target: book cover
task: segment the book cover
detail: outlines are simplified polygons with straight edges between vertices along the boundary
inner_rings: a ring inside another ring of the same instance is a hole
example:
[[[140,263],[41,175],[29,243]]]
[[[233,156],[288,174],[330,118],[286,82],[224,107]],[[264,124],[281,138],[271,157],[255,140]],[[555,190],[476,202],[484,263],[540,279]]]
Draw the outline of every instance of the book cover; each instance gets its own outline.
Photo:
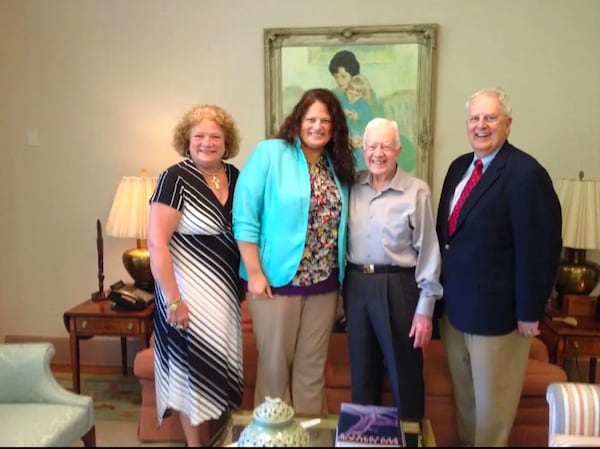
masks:
[[[336,432],[335,447],[401,447],[405,446],[401,428],[399,425],[397,408],[388,406],[366,405],[342,402]]]

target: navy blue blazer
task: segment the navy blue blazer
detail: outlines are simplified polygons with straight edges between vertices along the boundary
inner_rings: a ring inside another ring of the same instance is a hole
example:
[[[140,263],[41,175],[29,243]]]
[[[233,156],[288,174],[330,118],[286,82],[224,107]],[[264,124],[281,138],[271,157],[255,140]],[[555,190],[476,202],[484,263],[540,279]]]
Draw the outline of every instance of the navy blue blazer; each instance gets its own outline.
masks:
[[[452,324],[462,332],[483,335],[503,335],[517,328],[517,321],[534,321],[541,320],[554,283],[562,247],[561,230],[562,226],[561,207],[549,174],[534,158],[506,141],[466,200],[460,212],[455,233],[449,238],[447,225],[451,199],[457,186],[473,159],[473,153],[464,154],[451,163],[444,181],[437,216],[437,230],[442,256],[442,268],[441,279],[444,290],[443,300],[438,302]]]

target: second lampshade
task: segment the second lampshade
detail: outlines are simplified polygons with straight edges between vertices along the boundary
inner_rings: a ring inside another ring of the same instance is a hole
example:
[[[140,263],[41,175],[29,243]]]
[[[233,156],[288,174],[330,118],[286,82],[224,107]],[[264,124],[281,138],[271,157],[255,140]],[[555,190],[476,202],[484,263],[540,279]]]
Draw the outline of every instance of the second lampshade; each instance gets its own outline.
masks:
[[[574,294],[589,295],[598,282],[599,272],[597,265],[586,260],[586,250],[600,250],[600,228],[599,224],[600,216],[600,181],[589,181],[583,179],[583,172],[579,172],[579,180],[569,179],[560,179],[557,188],[557,193],[561,204],[563,221],[562,234],[565,259],[561,262],[557,275],[556,288],[559,294]]]

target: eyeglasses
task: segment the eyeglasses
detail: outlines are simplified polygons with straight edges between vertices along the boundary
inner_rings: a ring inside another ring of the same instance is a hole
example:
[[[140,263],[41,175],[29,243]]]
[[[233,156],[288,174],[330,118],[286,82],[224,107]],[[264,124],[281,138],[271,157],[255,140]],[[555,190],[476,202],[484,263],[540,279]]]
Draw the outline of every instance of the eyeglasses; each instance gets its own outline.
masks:
[[[331,125],[332,124],[332,120],[328,118],[308,117],[303,120],[311,125],[315,125],[318,120],[322,125],[327,126]]]

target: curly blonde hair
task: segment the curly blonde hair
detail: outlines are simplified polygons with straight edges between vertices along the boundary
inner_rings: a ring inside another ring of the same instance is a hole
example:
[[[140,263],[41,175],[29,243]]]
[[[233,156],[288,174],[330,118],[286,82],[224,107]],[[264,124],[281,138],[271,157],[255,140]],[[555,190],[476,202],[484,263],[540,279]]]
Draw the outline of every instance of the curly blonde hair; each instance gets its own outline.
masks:
[[[173,146],[177,153],[184,157],[189,156],[190,133],[190,129],[205,119],[213,120],[221,129],[224,134],[225,151],[222,159],[225,160],[234,157],[239,153],[240,141],[240,137],[238,129],[231,115],[221,107],[209,104],[200,104],[193,107],[187,112],[183,116],[175,128],[172,142]]]

